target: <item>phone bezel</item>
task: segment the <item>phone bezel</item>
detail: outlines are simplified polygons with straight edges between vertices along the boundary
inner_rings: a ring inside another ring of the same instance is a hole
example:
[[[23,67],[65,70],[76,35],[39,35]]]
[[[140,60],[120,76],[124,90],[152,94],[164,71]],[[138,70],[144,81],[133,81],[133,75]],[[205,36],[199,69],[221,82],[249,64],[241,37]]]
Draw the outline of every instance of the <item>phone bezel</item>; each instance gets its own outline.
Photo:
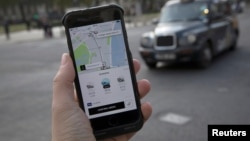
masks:
[[[84,110],[84,106],[83,101],[82,94],[80,86],[78,74],[76,70],[76,66],[73,51],[72,45],[69,32],[69,28],[77,27],[91,24],[95,24],[110,21],[121,20],[122,26],[128,61],[134,93],[134,97],[136,101],[137,110],[134,110],[125,112],[106,116],[92,119],[90,119],[91,124],[93,128],[94,135],[98,138],[103,138],[107,137],[121,134],[129,132],[133,132],[138,130],[142,127],[143,123],[143,118],[140,106],[140,98],[137,86],[137,83],[132,59],[132,55],[129,48],[126,30],[124,21],[123,17],[123,13],[124,13],[122,8],[116,5],[106,5],[108,6],[103,6],[91,8],[83,10],[73,11],[68,13],[64,16],[62,21],[65,28],[69,51],[74,63],[75,73],[76,73],[75,82],[75,87],[76,89],[80,107]],[[114,16],[107,16],[103,17],[101,14],[105,13],[106,14],[112,12]],[[109,123],[113,120],[118,121],[113,123]]]

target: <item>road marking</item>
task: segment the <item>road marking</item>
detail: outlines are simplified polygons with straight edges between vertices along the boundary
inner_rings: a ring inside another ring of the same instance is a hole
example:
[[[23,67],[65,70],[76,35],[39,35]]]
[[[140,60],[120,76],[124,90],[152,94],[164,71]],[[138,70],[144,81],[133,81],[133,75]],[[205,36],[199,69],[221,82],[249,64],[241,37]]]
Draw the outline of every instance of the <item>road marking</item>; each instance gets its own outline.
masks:
[[[191,120],[191,118],[186,116],[173,113],[167,113],[167,114],[160,116],[160,117],[159,119],[164,122],[167,122],[175,124],[181,125],[185,124]]]

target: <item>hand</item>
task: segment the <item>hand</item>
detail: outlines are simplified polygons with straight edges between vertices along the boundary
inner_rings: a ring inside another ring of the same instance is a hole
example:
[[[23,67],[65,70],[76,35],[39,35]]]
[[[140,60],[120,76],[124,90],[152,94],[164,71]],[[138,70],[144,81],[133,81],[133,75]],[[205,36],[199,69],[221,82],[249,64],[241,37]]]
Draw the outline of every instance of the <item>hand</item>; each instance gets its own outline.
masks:
[[[78,104],[76,96],[74,91],[74,87],[73,82],[74,82],[75,74],[72,61],[69,55],[65,53],[62,56],[61,64],[59,69],[54,79],[53,84],[53,90],[52,113],[52,141],[94,141],[96,140],[93,134],[90,122],[85,114]],[[137,82],[140,95],[140,98],[143,98],[150,90],[150,84],[148,80],[141,80]],[[142,103],[141,107],[143,115],[145,122],[149,118],[152,112],[152,108],[150,104],[146,102],[147,103]],[[105,139],[105,141],[111,140],[112,141],[126,141],[130,139],[135,133],[131,133],[122,135],[108,139]],[[133,60],[136,73],[140,70],[140,65],[137,60]]]

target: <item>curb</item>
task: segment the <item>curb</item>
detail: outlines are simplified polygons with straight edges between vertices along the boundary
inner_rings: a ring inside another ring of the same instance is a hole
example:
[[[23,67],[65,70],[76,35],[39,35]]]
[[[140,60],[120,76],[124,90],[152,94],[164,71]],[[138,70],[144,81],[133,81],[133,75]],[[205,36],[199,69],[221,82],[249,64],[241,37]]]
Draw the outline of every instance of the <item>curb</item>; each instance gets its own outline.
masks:
[[[5,34],[0,35],[0,42],[3,43],[14,43],[27,42],[31,41],[44,40],[49,39],[51,38],[46,38],[44,37],[44,33],[42,29],[33,29],[29,31],[26,31],[28,30],[12,33],[10,34],[10,38],[11,39],[7,40]],[[65,36],[65,34],[63,26],[58,26],[60,27],[53,27],[52,30],[53,34],[53,38],[50,39],[57,38],[64,38]],[[126,23],[126,28],[129,29],[144,26],[149,25],[152,23],[150,22],[139,22],[135,23]]]

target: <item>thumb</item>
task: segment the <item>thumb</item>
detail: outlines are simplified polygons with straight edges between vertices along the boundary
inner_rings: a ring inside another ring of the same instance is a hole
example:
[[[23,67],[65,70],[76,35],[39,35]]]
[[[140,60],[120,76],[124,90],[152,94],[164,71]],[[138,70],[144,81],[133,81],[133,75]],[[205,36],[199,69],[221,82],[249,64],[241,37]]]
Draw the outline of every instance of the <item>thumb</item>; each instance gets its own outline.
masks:
[[[73,84],[75,76],[75,73],[73,65],[71,58],[68,54],[63,54],[61,64],[53,82],[53,91],[52,114],[52,139],[53,141],[76,140],[80,140],[85,139],[90,141],[95,140],[91,126],[89,121],[87,117],[77,103],[74,98],[74,86]]]
[[[66,53],[62,55],[61,64],[57,73],[53,81],[53,106],[60,107],[64,105],[66,105],[65,106],[70,104],[76,103],[74,99],[74,86],[73,84],[75,76],[75,73],[72,61],[70,56],[68,56],[70,55]]]

